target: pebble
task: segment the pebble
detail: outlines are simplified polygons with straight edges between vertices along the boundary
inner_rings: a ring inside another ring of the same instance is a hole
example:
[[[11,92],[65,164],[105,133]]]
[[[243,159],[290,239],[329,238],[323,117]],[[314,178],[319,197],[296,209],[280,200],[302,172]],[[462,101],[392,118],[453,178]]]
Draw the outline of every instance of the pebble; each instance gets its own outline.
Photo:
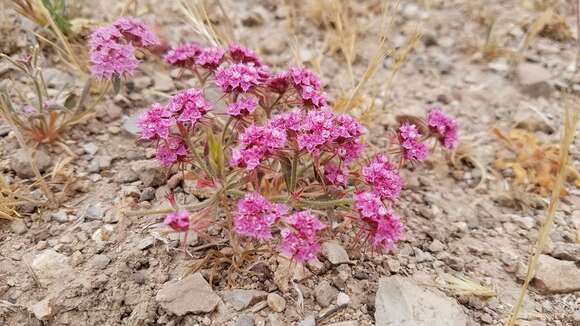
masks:
[[[160,91],[165,92],[173,90],[175,87],[174,83],[169,74],[165,72],[157,71],[153,74],[154,85],[154,89]]]
[[[267,293],[263,291],[255,290],[233,289],[235,290],[227,290],[223,292],[222,297],[226,303],[232,306],[235,310],[240,311],[266,298]]]
[[[165,181],[165,176],[163,170],[159,164],[156,160],[140,160],[131,163],[131,167],[132,171],[136,173],[138,177],[143,183],[145,187],[153,187],[162,185]]]
[[[88,206],[85,212],[85,217],[90,220],[99,220],[103,219],[104,216],[107,209],[102,203],[95,203],[97,204],[92,204]]]
[[[440,241],[436,239],[429,245],[428,249],[432,252],[435,253],[437,253],[442,251],[445,249],[445,245]]]
[[[517,75],[522,92],[525,94],[535,98],[540,97],[548,98],[552,90],[552,86],[548,83],[551,78],[551,73],[540,64],[530,63],[525,62],[518,65],[517,70]]]
[[[13,220],[10,224],[10,229],[15,233],[19,235],[26,233],[27,229],[26,225],[22,219],[15,219],[17,220]]]
[[[282,312],[285,310],[286,306],[286,301],[283,297],[276,293],[269,293],[267,297],[267,301],[268,305],[273,311],[278,312]]]
[[[93,143],[88,143],[83,145],[83,148],[85,152],[86,153],[92,156],[93,156],[97,153],[98,149],[99,149],[97,145]]]
[[[351,300],[349,296],[345,293],[343,292],[339,292],[337,296],[337,300],[336,301],[338,306],[346,305],[350,304]]]
[[[559,259],[580,262],[580,244],[572,243],[559,242],[554,245],[553,251],[552,249],[551,253],[551,257],[552,256]]]
[[[91,268],[97,270],[101,270],[108,266],[111,261],[111,260],[108,256],[101,254],[97,254],[99,255],[95,255],[90,261],[89,264]]]
[[[201,313],[208,313],[214,310],[221,300],[213,291],[207,282],[203,277],[201,273],[196,273],[179,280],[175,280],[164,283],[154,299],[161,305],[161,307],[174,315],[182,316],[188,313],[198,314]]]
[[[344,248],[339,244],[335,242],[331,241],[327,241],[322,244],[322,253],[333,265],[337,265],[347,263],[351,262],[350,261],[348,254]]]
[[[236,325],[239,326],[252,326],[255,324],[255,320],[253,316],[245,314],[239,317],[237,322]]]
[[[534,279],[533,284],[538,290],[544,294],[567,293],[578,291],[580,291],[580,268],[576,266],[575,262],[560,260],[554,258],[546,255],[540,255]]]
[[[310,315],[311,316],[308,316],[304,319],[298,323],[297,322],[297,326],[314,326],[316,325],[316,321],[314,316]]]
[[[30,310],[38,320],[46,320],[50,318],[54,313],[54,311],[51,298],[48,297],[34,304],[30,307]]]
[[[41,284],[46,287],[72,274],[72,268],[70,265],[70,258],[51,249],[47,249],[36,255],[31,264],[31,266]]]
[[[140,195],[139,198],[140,201],[150,201],[154,199],[155,199],[155,197],[156,189],[152,187],[148,187],[144,189],[143,190]]]
[[[327,307],[334,301],[338,294],[338,290],[331,285],[328,281],[323,281],[315,287],[314,291],[314,295],[318,303],[322,308]]]
[[[51,219],[60,223],[65,223],[70,221],[69,217],[66,211],[62,210],[59,210],[51,215]]]
[[[379,280],[379,285],[375,299],[375,315],[376,325],[422,326],[434,326],[467,325],[467,318],[461,308],[454,300],[450,300],[446,295],[440,292],[436,293],[432,291],[418,286],[412,280],[399,276],[393,276],[391,277],[384,277]]]
[[[35,177],[35,175],[32,169],[28,155],[26,149],[18,149],[12,156],[9,161],[11,169],[15,171],[20,178],[27,179]],[[45,151],[41,150],[37,150],[35,151],[31,150],[31,155],[32,155],[37,168],[41,173],[46,171],[51,165],[52,159]]]

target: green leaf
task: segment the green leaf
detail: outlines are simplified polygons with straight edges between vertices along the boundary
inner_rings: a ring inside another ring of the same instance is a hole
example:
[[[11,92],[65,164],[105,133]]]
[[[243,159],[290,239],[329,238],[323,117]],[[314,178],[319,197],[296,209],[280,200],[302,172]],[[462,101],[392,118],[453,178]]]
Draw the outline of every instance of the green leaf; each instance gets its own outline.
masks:
[[[71,110],[77,106],[78,100],[79,97],[76,94],[72,93],[66,97],[66,98],[64,102],[64,107],[70,110]]]
[[[210,161],[217,171],[221,174],[224,168],[224,164],[225,158],[224,151],[222,145],[221,139],[216,135],[215,135],[211,129],[208,129],[208,138],[207,136],[208,141],[209,155]]]

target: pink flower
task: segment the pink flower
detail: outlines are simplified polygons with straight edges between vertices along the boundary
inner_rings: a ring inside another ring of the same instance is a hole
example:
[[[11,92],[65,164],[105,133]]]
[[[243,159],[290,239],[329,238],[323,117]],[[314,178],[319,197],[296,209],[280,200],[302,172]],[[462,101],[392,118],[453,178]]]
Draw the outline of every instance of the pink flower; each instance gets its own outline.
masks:
[[[121,43],[122,35],[115,29],[111,27],[104,27],[94,30],[91,35],[89,40],[90,50],[90,60],[91,64],[90,69],[92,74],[99,79],[104,80],[110,80],[115,76],[119,77],[125,74],[132,74],[136,69],[139,62],[135,57],[135,48],[130,44],[125,44]]]
[[[321,90],[321,83],[319,78],[311,71],[305,68],[291,67],[288,71],[290,82],[293,84],[304,103],[318,108],[326,106],[326,96]]]
[[[216,47],[212,48],[206,48],[201,51],[197,56],[195,60],[196,64],[204,68],[211,69],[215,69],[220,65],[223,60],[225,52],[223,49]]]
[[[282,229],[281,234],[282,240],[280,244],[279,249],[282,253],[301,263],[310,260],[314,259],[320,251],[320,245],[319,241],[315,238],[307,238],[303,237],[297,233],[289,229]]]
[[[301,211],[286,218],[286,222],[292,226],[293,230],[286,228],[281,231],[282,240],[280,246],[280,250],[283,254],[287,255],[300,262],[302,262],[313,259],[320,250],[320,245],[317,237],[317,233],[325,228],[325,224],[320,221],[316,215],[309,211]]]
[[[320,221],[318,217],[310,211],[301,211],[293,214],[286,218],[286,222],[290,225],[301,235],[305,237],[312,237],[316,235],[319,231],[325,229],[326,225]]]
[[[384,205],[380,198],[376,194],[369,192],[355,194],[355,205],[361,216],[360,222],[362,231],[367,233],[372,243],[373,247],[385,250],[392,250],[402,234],[403,227],[399,217]]]
[[[258,67],[262,65],[261,59],[259,57],[255,52],[236,43],[231,43],[228,50],[229,54],[233,61],[243,63],[252,63]]]
[[[286,142],[286,133],[282,130],[276,128],[260,127],[252,123],[239,137],[239,143],[238,147],[234,148],[232,152],[232,157],[230,164],[237,167],[244,167],[249,171],[253,170],[269,155],[273,154],[282,148],[283,148]]]
[[[177,116],[177,121],[184,122],[188,122],[195,124],[211,109],[210,104],[204,97],[202,92],[197,89],[193,88],[178,93],[170,98],[167,109]]]
[[[325,181],[329,184],[339,186],[347,186],[348,182],[348,170],[344,166],[340,168],[336,165],[330,162],[325,165],[324,170],[324,175]]]
[[[403,184],[400,174],[397,168],[389,161],[387,157],[381,154],[378,154],[371,163],[363,168],[362,173],[366,182],[372,186],[375,193],[382,199],[395,200],[399,197]]]
[[[163,166],[168,167],[179,161],[184,161],[188,154],[186,146],[182,139],[170,137],[166,140],[158,145],[156,157],[157,159]]]
[[[412,161],[424,161],[427,157],[428,152],[427,145],[421,142],[420,141],[421,135],[416,125],[408,123],[404,123],[403,125],[399,127],[399,143],[402,151],[402,155],[404,159]]]
[[[324,109],[325,110],[309,111],[303,122],[302,128],[297,140],[299,148],[315,155],[319,154],[321,148],[326,144],[332,143],[336,138],[336,133],[335,115],[332,111]]]
[[[266,85],[268,89],[276,93],[281,94],[285,92],[288,88],[290,84],[288,78],[289,75],[288,72],[282,72],[274,75],[270,76],[271,77],[267,80]]]
[[[164,58],[167,63],[172,65],[185,68],[189,68],[193,66],[198,55],[202,52],[202,48],[196,43],[191,43],[172,48],[172,49],[167,52]]]
[[[285,205],[281,204],[274,204],[270,202],[258,193],[254,192],[248,194],[236,204],[238,208],[234,218],[234,227],[236,232],[241,235],[253,237],[259,239],[268,239],[272,238],[271,229],[273,224],[288,212],[289,208]]]
[[[227,109],[228,114],[235,117],[241,117],[246,116],[252,113],[256,110],[257,106],[257,100],[253,97],[249,97],[245,98],[240,98],[235,102],[230,104]]]
[[[364,150],[365,146],[357,141],[351,141],[340,145],[336,147],[335,152],[338,156],[344,163],[349,164],[360,157]]]
[[[304,111],[297,109],[289,112],[284,113],[273,116],[268,122],[268,126],[295,133],[300,131],[302,127],[302,122],[305,117]]]
[[[176,211],[166,215],[163,223],[169,226],[176,231],[187,231],[189,227],[190,223],[190,214],[186,211]]]
[[[141,138],[150,140],[153,139],[167,139],[169,135],[170,127],[172,123],[171,118],[171,113],[164,107],[157,103],[154,104],[142,114],[138,121],[138,124],[141,130]]]
[[[160,45],[160,41],[150,29],[141,21],[137,19],[130,17],[121,17],[113,23],[113,26],[130,42],[134,43],[135,46],[140,47],[149,47],[153,46]]]
[[[438,138],[440,142],[446,149],[451,150],[457,147],[458,141],[458,132],[457,121],[454,119],[445,115],[439,108],[432,108],[428,114],[427,123],[429,127],[431,132]]]
[[[237,63],[225,68],[223,67],[218,68],[215,78],[216,85],[221,88],[223,92],[227,93],[235,91],[240,92],[247,92],[252,88],[261,84],[261,78],[259,75],[258,69],[252,64]]]

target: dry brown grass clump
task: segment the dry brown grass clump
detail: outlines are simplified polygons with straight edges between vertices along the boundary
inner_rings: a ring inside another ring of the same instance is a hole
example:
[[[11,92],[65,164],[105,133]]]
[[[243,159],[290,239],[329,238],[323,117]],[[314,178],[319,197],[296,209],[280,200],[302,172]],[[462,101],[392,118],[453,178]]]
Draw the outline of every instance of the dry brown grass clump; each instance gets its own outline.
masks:
[[[506,134],[495,128],[493,131],[503,145],[513,154],[509,157],[498,156],[493,165],[499,170],[512,169],[514,176],[514,185],[519,186],[524,185],[543,195],[549,194],[557,183],[557,175],[562,166],[561,155],[561,144],[542,144],[533,133],[520,129],[512,129]],[[580,176],[577,170],[572,166],[566,166],[564,170],[565,180],[573,184],[577,187],[580,187]],[[559,194],[564,197],[568,192],[563,186]]]

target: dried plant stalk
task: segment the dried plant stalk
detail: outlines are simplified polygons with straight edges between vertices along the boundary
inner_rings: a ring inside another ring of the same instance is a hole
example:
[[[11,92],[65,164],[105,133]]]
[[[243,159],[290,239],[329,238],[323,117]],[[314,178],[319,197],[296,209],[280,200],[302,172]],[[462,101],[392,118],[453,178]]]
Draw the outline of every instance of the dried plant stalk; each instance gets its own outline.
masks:
[[[546,218],[541,227],[535,244],[533,249],[533,253],[528,261],[526,277],[522,286],[518,300],[510,315],[507,325],[514,326],[524,302],[525,294],[534,275],[538,260],[540,255],[543,251],[553,224],[555,215],[560,199],[560,193],[565,181],[570,161],[570,156],[569,149],[574,139],[578,117],[578,110],[571,113],[567,106],[565,113],[564,122],[564,132],[560,142],[560,164],[557,176],[556,182],[553,188]]]
[[[491,298],[496,296],[496,292],[492,289],[481,285],[477,282],[471,280],[463,276],[455,276],[447,274],[444,274],[440,277],[447,283],[443,288],[451,291],[458,295],[466,295],[484,297]]]

